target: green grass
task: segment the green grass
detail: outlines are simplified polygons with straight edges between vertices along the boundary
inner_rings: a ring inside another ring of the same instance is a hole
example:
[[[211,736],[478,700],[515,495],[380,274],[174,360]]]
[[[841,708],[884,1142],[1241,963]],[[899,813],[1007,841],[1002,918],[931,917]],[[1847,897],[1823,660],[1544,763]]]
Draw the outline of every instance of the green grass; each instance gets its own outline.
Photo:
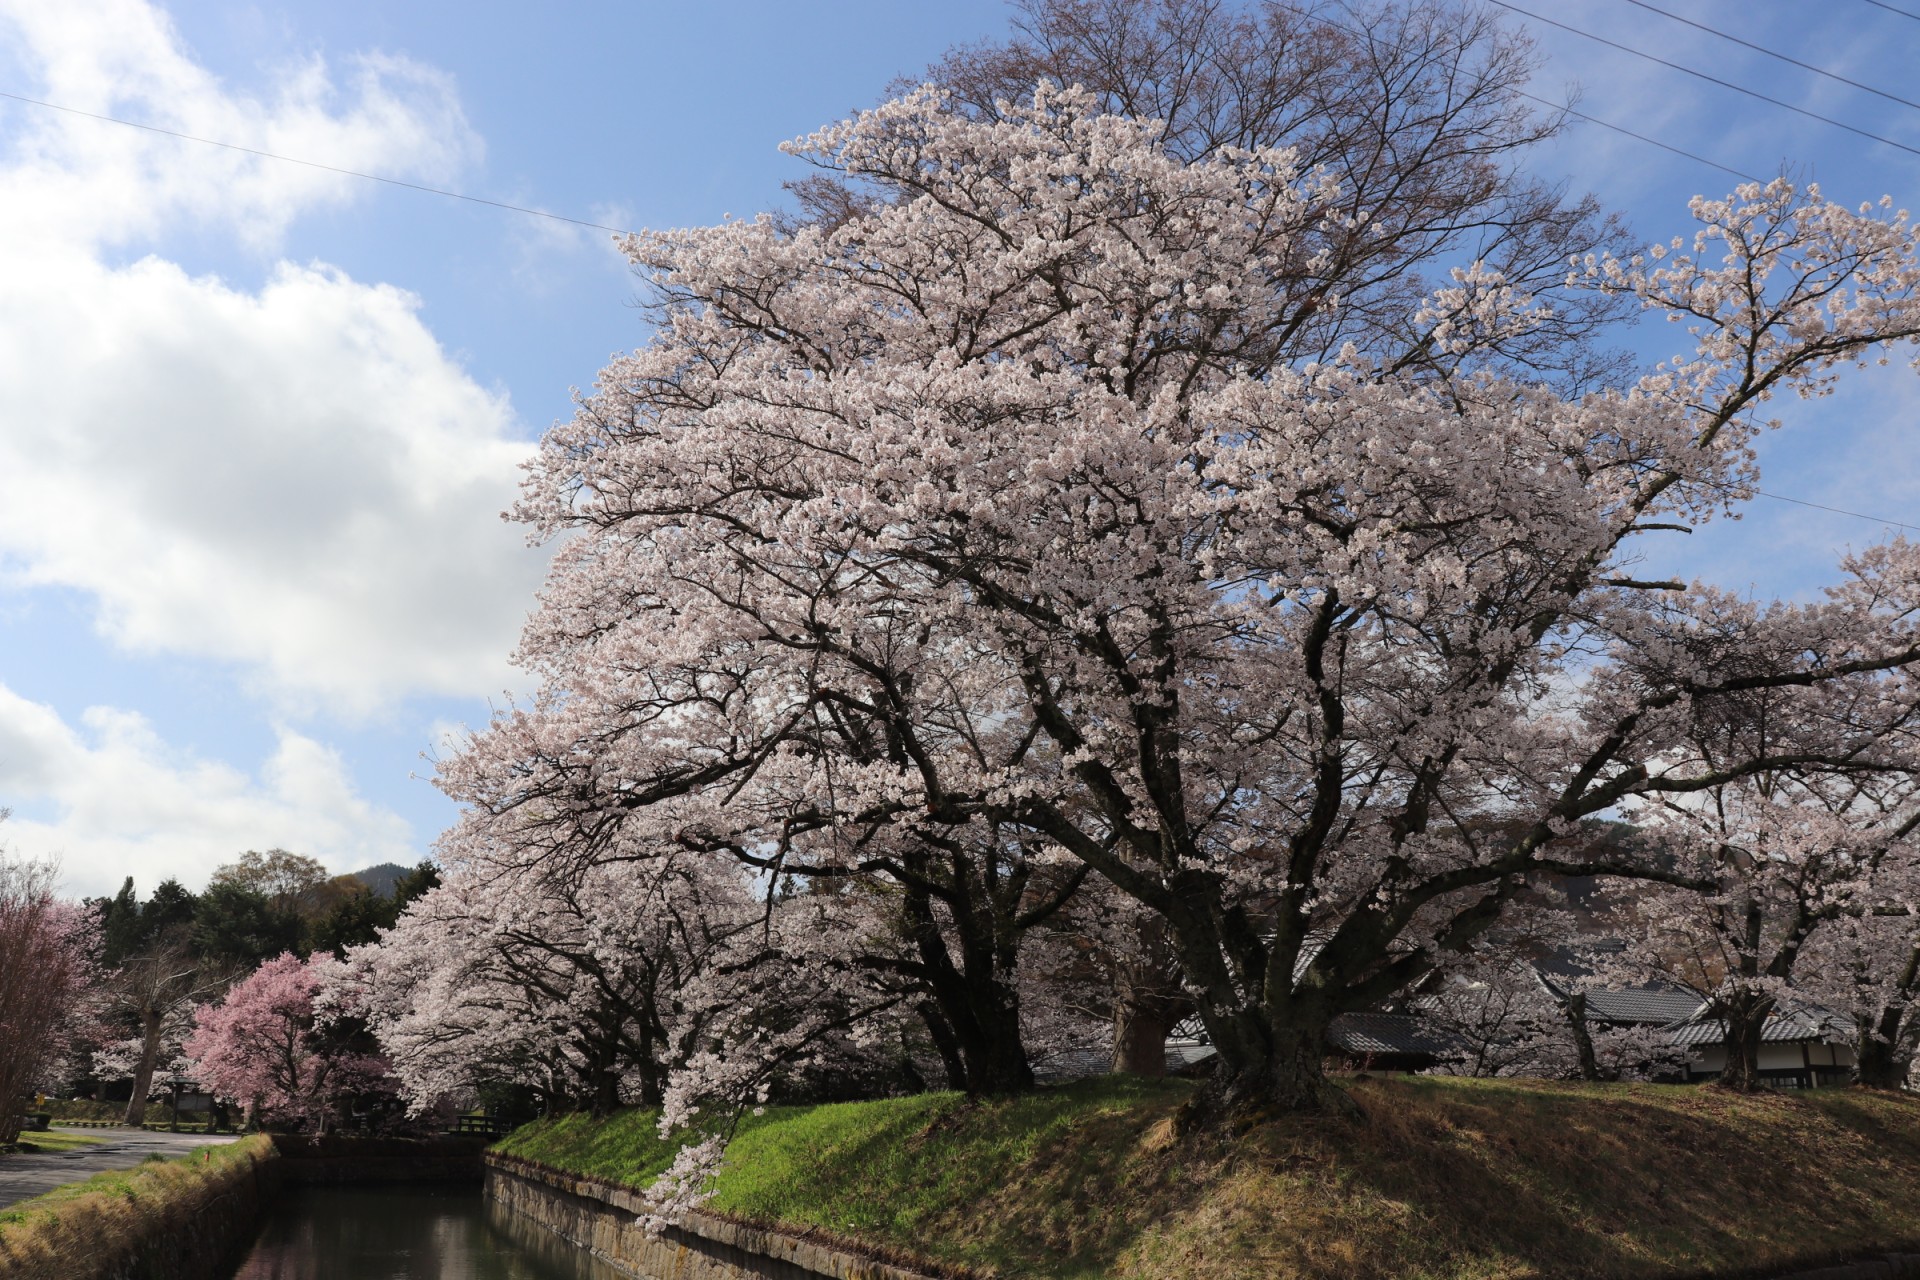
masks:
[[[598,1122],[581,1112],[523,1126],[494,1144],[490,1149],[581,1174],[631,1186],[644,1186],[668,1167],[679,1144],[658,1139],[655,1112],[630,1108]]]
[[[49,1131],[23,1131],[17,1144],[17,1151],[22,1154],[36,1154],[76,1150],[101,1143],[105,1139],[49,1129]]]
[[[1507,1280],[1578,1276],[1625,1280],[1706,1272],[1775,1272],[1920,1242],[1920,1099],[1847,1090],[1744,1098],[1695,1087],[1424,1079],[1350,1082],[1359,1117],[1282,1117],[1240,1133],[1176,1138],[1171,1120],[1189,1086],[1112,1078],[972,1105],[952,1093],[807,1108],[775,1108],[743,1123],[709,1207],[734,1217],[858,1244],[877,1254],[994,1276],[1095,1277],[1294,1277],[1309,1280]],[[496,1149],[565,1169],[643,1188],[672,1158],[646,1113],[630,1111],[598,1124],[578,1116],[527,1126]]]

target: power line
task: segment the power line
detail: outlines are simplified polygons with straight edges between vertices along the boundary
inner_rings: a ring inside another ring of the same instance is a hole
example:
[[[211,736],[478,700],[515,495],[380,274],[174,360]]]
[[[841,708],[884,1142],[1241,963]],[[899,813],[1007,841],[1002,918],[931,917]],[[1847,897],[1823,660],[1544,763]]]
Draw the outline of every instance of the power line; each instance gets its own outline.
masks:
[[[1539,104],[1587,122],[1659,148],[1673,154],[1750,181],[1764,181],[1752,175],[1603,119],[1586,114],[1560,103],[1517,89],[1519,95]],[[1910,531],[1920,532],[1920,526],[1873,516],[1868,514],[1792,497],[1755,488],[1749,491],[1757,496]],[[1281,0],[1282,5],[1299,16],[1305,17],[1362,39],[1365,34],[1326,18],[1323,14],[1307,12]],[[1909,14],[1897,9],[1892,11],[1920,20],[1920,15]],[[1525,13],[1511,5],[1501,4],[1506,8]],[[1868,0],[1869,3],[1879,4],[1881,0]],[[1498,5],[1502,0],[1491,0]],[[1628,0],[1637,4],[1641,0]]]
[[[1920,15],[1879,0],[1866,0],[1866,2],[1884,10],[1915,20],[1920,22]]]
[[[0,90],[0,97],[51,110],[250,155],[504,210],[622,235],[633,234],[628,230],[517,205],[275,153],[189,134],[159,126],[96,113]]]
[[[1644,0],[1625,0],[1625,2],[1704,32],[1829,79],[1911,108],[1920,109],[1920,104],[1778,52],[1766,47],[1658,7]]]
[[[1569,106],[1520,90],[1515,90],[1520,96],[1554,110],[1659,148],[1673,154],[1752,182],[1765,182],[1761,178],[1602,119],[1581,112]]]
[[[1487,0],[1492,4],[1509,11],[1669,68],[1802,115],[1919,157],[1920,149],[1811,111],[1790,102],[1772,97],[1740,85],[1656,56],[1521,8],[1504,0]]]
[[[1758,496],[1855,518],[1908,531],[1920,532],[1920,526],[1899,521],[1881,518],[1849,510],[1757,489],[1751,490]]]
[[[1920,525],[1894,520],[1776,493],[1754,487],[1746,487],[1727,482],[1693,475],[1682,472],[1673,472],[1682,480],[1700,485],[1737,497],[1756,496],[1909,531],[1920,532]]]
[[[1514,90],[1518,95],[1553,110],[1666,151],[1672,154],[1749,181],[1764,182],[1761,178],[1603,119],[1575,110],[1571,106],[1521,90]],[[1366,33],[1327,18],[1323,14],[1306,10],[1282,0],[1278,0],[1281,6],[1298,16],[1311,20],[1364,41],[1368,38]]]

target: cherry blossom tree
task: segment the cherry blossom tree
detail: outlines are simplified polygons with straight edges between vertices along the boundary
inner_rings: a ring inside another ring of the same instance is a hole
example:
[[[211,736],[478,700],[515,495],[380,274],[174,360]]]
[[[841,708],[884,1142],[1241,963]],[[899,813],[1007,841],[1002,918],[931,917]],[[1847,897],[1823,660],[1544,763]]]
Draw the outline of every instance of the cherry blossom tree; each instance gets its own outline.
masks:
[[[1857,1082],[1872,1089],[1908,1088],[1916,1058],[1920,1056],[1920,910],[1911,898],[1911,878],[1903,900],[1890,897],[1876,901],[1875,909],[1844,913],[1815,932],[1807,944],[1799,986],[1817,1002],[1849,1018],[1855,1028],[1854,1047]]]
[[[671,1068],[689,1054],[704,1022],[684,996],[731,939],[759,917],[743,878],[703,858],[626,856],[584,865],[531,862],[477,813],[448,834],[441,846],[444,883],[412,905],[375,945],[353,949],[336,981],[365,1012],[415,1110],[497,1081],[524,1084],[559,1106],[580,1102],[601,1114],[627,1100],[660,1106]]]
[[[15,1143],[19,1134],[19,1118],[50,1067],[70,1050],[68,1033],[94,974],[93,956],[98,946],[97,921],[82,905],[63,901],[54,895],[54,867],[49,863],[17,860],[0,853],[0,1148]]]
[[[927,79],[949,90],[955,106],[978,119],[998,119],[1042,80],[1092,91],[1102,111],[1162,122],[1161,146],[1189,163],[1240,149],[1288,146],[1301,173],[1324,169],[1339,183],[1338,215],[1300,230],[1295,269],[1275,284],[1290,295],[1283,340],[1293,360],[1332,360],[1351,341],[1386,364],[1406,367],[1467,357],[1573,389],[1621,374],[1622,360],[1599,342],[1605,327],[1622,317],[1627,299],[1566,289],[1567,259],[1627,243],[1623,227],[1592,195],[1572,196],[1516,163],[1529,147],[1560,132],[1565,116],[1534,111],[1526,93],[1538,67],[1528,34],[1500,25],[1493,10],[1441,0],[1234,3],[1230,0],[1018,0],[1011,38],[957,48],[929,69]],[[1481,331],[1471,351],[1442,351],[1415,318],[1423,297],[1455,267],[1477,262],[1554,306],[1532,326]],[[798,183],[803,202],[819,203],[838,183]]]
[[[1414,1004],[1421,1017],[1450,1036],[1459,1048],[1437,1069],[1440,1073],[1481,1077],[1533,1077],[1605,1081],[1658,1079],[1682,1072],[1689,1056],[1657,1027],[1596,1025],[1586,1010],[1587,992],[1607,984],[1599,976],[1548,985],[1534,966],[1503,945],[1451,964],[1437,974]]]
[[[358,1094],[390,1091],[386,1061],[367,1051],[352,1027],[341,1023],[337,1009],[332,1017],[319,1016],[315,999],[325,985],[330,958],[304,960],[290,953],[268,962],[231,988],[219,1003],[201,1006],[184,1052],[196,1077],[212,1091],[250,1106],[255,1116],[278,1122],[301,1122],[322,1133],[338,1106]]]
[[[768,218],[627,241],[658,294],[654,341],[609,366],[573,421],[548,433],[518,513],[561,545],[519,656],[545,685],[443,769],[444,786],[479,812],[514,815],[527,847],[589,860],[612,839],[726,857],[799,855],[826,866],[873,831],[918,841],[985,821],[1085,867],[1160,918],[1220,1060],[1216,1103],[1312,1107],[1328,1101],[1320,1059],[1331,1018],[1401,991],[1498,920],[1527,876],[1611,874],[1703,884],[1631,849],[1588,857],[1577,824],[1637,796],[1693,794],[1787,767],[1858,775],[1893,767],[1874,735],[1912,703],[1918,553],[1903,542],[1860,555],[1821,604],[1755,608],[1707,588],[1633,577],[1638,537],[1707,520],[1751,491],[1754,411],[1779,390],[1823,391],[1837,368],[1920,333],[1913,232],[1903,214],[1845,209],[1782,181],[1694,205],[1697,240],[1624,262],[1601,256],[1577,274],[1592,288],[1697,321],[1696,354],[1629,383],[1569,396],[1469,359],[1551,313],[1484,265],[1460,270],[1406,318],[1432,357],[1413,367],[1356,346],[1304,363],[1291,335],[1339,291],[1296,286],[1327,267],[1322,228],[1356,217],[1336,179],[1281,148],[1220,148],[1192,162],[1166,149],[1160,125],[1107,114],[1090,94],[1043,85],[1027,100],[977,119],[925,89],[790,145],[825,171],[889,193],[836,223],[786,227]],[[1804,733],[1706,765],[1681,750],[1689,731],[1764,690]]]
[[[1106,1025],[1099,1047],[1107,1049],[1112,1071],[1151,1077],[1166,1075],[1165,1042],[1176,1026],[1195,1012],[1182,982],[1178,961],[1163,919],[1101,878],[1092,876],[1044,932],[1046,942],[1032,964],[1036,976],[1027,1000],[1057,1006],[1055,1043],[1066,1050],[1087,1047],[1089,1019]]]
[[[771,903],[756,927],[733,934],[725,950],[711,958],[685,996],[688,1013],[700,1024],[700,1033],[671,1076],[661,1120],[662,1134],[697,1124],[710,1135],[728,1135],[744,1109],[763,1103],[885,1092],[884,1083],[905,1047],[902,1028],[913,1021],[922,988],[871,962],[894,924],[866,894],[830,889],[793,895]]]
[[[839,883],[838,894],[856,893],[869,917],[867,926],[842,934],[844,940],[865,942],[848,953],[845,962],[874,971],[877,981],[900,990],[924,1022],[951,1087],[972,1094],[1010,1092],[1030,1087],[1034,1080],[1023,1015],[1022,957],[1032,951],[1030,932],[1048,923],[1075,896],[1089,870],[1020,832],[985,820],[940,828],[904,829],[880,823],[841,837],[790,843],[767,867],[809,883]],[[767,863],[748,847],[735,852],[749,867]]]
[[[1902,762],[1915,760],[1908,740],[1915,716],[1909,693],[1869,686],[1871,706],[1829,697],[1811,709],[1766,687],[1749,693],[1736,713],[1695,725],[1687,746],[1672,751],[1694,757],[1684,768],[1703,776],[1725,771],[1729,762],[1806,749],[1826,737],[1821,768],[1762,770],[1690,795],[1660,797],[1640,804],[1646,837],[1682,872],[1710,886],[1705,892],[1652,892],[1640,902],[1646,928],[1633,951],[1646,971],[1696,991],[1726,1028],[1727,1062],[1720,1083],[1742,1091],[1760,1088],[1758,1053],[1767,1017],[1799,987],[1842,986],[1857,976],[1860,941],[1889,941],[1874,924],[1879,912],[1913,894],[1910,837],[1920,825],[1920,787]],[[1825,984],[1816,976],[1823,958],[1808,951],[1818,934],[1845,929],[1855,941],[1830,947],[1824,964],[1840,967]],[[1812,726],[1801,721],[1810,709],[1823,715]],[[1889,958],[1897,970],[1901,948],[1895,944]]]
[[[561,1106],[581,1088],[578,1065],[568,1052],[571,1030],[561,1022],[572,1012],[569,1004],[556,1005],[536,987],[514,981],[496,965],[493,950],[475,945],[457,903],[441,890],[422,897],[378,942],[351,950],[327,999],[349,998],[361,1004],[410,1110],[418,1115],[445,1103],[470,1105],[485,1084],[524,1084],[549,1103]],[[442,915],[442,904],[457,908]]]

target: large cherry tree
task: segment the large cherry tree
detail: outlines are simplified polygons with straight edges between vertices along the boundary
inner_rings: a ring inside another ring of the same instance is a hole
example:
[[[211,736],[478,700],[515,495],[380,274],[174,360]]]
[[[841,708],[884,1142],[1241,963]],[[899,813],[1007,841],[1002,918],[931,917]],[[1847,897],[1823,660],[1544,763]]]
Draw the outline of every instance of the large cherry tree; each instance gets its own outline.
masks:
[[[1812,935],[1807,945],[1799,986],[1818,1003],[1852,1021],[1855,1074],[1857,1082],[1870,1088],[1899,1089],[1908,1087],[1916,1057],[1920,1057],[1920,894],[1915,893],[1914,867],[1909,863],[1896,893],[1876,899],[1873,909],[1844,912]],[[1901,851],[1910,859],[1912,848]]]
[[[823,170],[887,193],[836,220],[794,227],[768,219],[633,238],[627,248],[657,290],[655,340],[609,366],[573,421],[547,435],[518,513],[561,544],[521,655],[545,686],[443,770],[447,789],[555,855],[590,859],[613,839],[722,855],[842,860],[866,838],[940,840],[983,821],[1085,867],[1163,921],[1184,982],[1221,1058],[1224,1102],[1319,1106],[1329,1021],[1400,991],[1494,922],[1530,875],[1611,873],[1682,880],[1661,859],[1586,850],[1577,825],[1636,796],[1695,794],[1769,769],[1864,771],[1891,766],[1869,738],[1914,689],[1888,676],[1920,658],[1915,550],[1900,543],[1857,558],[1826,602],[1755,610],[1709,589],[1633,576],[1639,537],[1704,521],[1750,491],[1757,408],[1920,331],[1913,233],[1903,216],[1838,207],[1782,181],[1694,206],[1699,235],[1640,261],[1592,260],[1581,280],[1695,321],[1696,355],[1631,382],[1572,396],[1477,365],[1475,355],[1548,320],[1548,309],[1482,266],[1465,267],[1409,315],[1430,359],[1388,364],[1351,345],[1326,362],[1296,359],[1301,308],[1339,307],[1339,290],[1293,287],[1323,267],[1321,229],[1350,217],[1338,180],[1282,149],[1223,147],[1190,161],[1161,145],[1159,125],[1103,113],[1089,94],[1046,86],[985,120],[924,89],[791,145]],[[1784,726],[1764,752],[1702,762],[1683,748],[1691,730],[1766,690]],[[1845,705],[1875,708],[1857,736],[1828,713]]]

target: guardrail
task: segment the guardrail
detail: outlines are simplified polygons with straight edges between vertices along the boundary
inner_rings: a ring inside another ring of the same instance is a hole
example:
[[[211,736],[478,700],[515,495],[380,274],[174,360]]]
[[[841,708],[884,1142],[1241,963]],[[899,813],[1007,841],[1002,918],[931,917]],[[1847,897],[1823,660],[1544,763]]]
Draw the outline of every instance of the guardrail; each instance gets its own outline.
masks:
[[[127,1125],[124,1121],[112,1120],[65,1120],[56,1118],[52,1123],[63,1128],[134,1128],[157,1132],[167,1131],[189,1134],[205,1135],[209,1134],[224,1135],[238,1134],[238,1129],[217,1129],[200,1126],[181,1125],[177,1130],[170,1127],[167,1123],[158,1121],[146,1122],[138,1126]]]

